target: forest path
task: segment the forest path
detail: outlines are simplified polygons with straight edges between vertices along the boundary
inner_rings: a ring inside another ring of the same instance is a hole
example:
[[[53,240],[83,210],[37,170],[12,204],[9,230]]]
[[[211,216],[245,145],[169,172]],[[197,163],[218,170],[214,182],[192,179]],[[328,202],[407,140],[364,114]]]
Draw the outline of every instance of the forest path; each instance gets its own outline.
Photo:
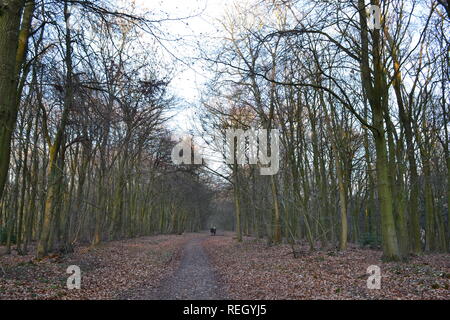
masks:
[[[223,292],[220,287],[213,269],[203,247],[203,243],[208,237],[204,236],[190,240],[184,247],[179,267],[169,278],[163,281],[159,287],[149,292],[147,296],[142,298],[148,300],[217,300],[226,299]]]

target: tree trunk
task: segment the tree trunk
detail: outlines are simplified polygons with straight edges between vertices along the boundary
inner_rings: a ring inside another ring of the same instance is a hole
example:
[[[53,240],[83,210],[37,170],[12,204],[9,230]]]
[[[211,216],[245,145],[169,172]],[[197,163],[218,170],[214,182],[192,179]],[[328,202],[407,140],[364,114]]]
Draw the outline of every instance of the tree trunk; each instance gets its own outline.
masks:
[[[27,45],[34,6],[34,1],[12,0],[6,5],[0,7],[0,149],[2,152],[0,154],[0,198],[1,200],[4,188],[7,179],[10,161],[11,143],[12,136],[17,118],[19,99],[21,93],[18,88],[20,72],[24,60],[26,55]]]

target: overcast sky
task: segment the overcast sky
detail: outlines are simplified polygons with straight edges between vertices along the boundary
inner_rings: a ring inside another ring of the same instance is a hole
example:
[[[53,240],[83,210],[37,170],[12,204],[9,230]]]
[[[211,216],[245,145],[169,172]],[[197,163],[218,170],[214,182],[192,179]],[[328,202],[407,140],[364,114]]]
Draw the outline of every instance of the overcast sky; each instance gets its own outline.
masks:
[[[214,38],[219,36],[217,27],[217,20],[223,16],[227,7],[233,1],[217,0],[161,0],[157,1],[147,0],[136,0],[137,4],[150,12],[156,17],[165,17],[167,16],[171,19],[191,17],[177,21],[167,21],[161,24],[161,28],[170,38],[170,40],[181,39],[176,41],[165,41],[164,44],[180,61],[176,64],[177,68],[176,76],[171,86],[171,91],[181,100],[177,105],[176,117],[169,125],[179,133],[187,133],[191,128],[190,118],[193,116],[193,107],[199,103],[199,94],[203,84],[208,79],[209,75],[202,67],[202,61],[194,62],[193,58],[198,57],[198,43],[204,49],[214,41]]]

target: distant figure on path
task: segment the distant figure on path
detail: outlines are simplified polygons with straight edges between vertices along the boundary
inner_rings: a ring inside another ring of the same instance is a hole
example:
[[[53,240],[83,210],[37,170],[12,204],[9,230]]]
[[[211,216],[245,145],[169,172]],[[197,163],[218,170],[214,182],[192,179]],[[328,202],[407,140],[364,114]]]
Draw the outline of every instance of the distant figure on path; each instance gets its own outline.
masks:
[[[216,227],[212,227],[210,230],[212,236],[215,236],[216,234]]]

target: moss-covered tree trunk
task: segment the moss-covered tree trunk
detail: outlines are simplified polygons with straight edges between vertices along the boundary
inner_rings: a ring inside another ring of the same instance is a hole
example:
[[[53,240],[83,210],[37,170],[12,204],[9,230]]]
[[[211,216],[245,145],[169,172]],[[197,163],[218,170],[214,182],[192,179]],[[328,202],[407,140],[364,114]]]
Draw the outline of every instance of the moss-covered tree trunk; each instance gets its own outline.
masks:
[[[382,99],[385,97],[383,85],[384,70],[382,62],[381,51],[380,30],[372,30],[372,57],[373,73],[371,72],[369,54],[369,30],[367,22],[366,8],[364,0],[358,0],[358,7],[360,19],[361,45],[361,74],[362,84],[368,98],[372,113],[372,131],[374,138],[376,153],[376,159],[377,185],[381,214],[381,227],[383,252],[385,260],[398,260],[402,258],[398,245],[396,229],[395,225],[392,192],[389,177],[389,165],[385,134],[384,115],[384,109],[383,104],[388,102]],[[377,0],[372,3],[378,5],[381,3]]]
[[[17,119],[19,95],[19,77],[26,54],[30,27],[34,8],[34,1],[14,0],[0,2],[0,151],[0,198],[1,200],[4,188],[7,179],[10,161],[11,143],[12,136]]]
[[[49,161],[47,173],[47,192],[45,200],[43,223],[40,237],[38,242],[37,253],[37,258],[42,258],[47,255],[50,243],[49,243],[54,226],[54,211],[59,199],[59,194],[62,172],[58,165],[58,159],[63,158],[59,153],[64,151],[65,132],[73,97],[73,74],[72,51],[72,45],[71,32],[69,22],[70,16],[68,0],[64,3],[64,13],[66,25],[65,43],[66,47],[65,57],[66,67],[66,78],[64,104],[62,115],[55,137],[49,148]]]

